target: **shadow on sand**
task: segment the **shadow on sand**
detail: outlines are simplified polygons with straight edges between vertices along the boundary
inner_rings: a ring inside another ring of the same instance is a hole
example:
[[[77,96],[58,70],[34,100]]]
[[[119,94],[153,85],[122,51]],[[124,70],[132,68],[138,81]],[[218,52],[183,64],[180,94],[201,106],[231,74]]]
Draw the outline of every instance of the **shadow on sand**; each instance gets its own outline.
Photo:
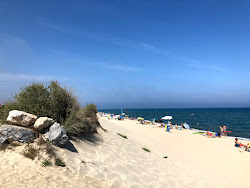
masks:
[[[97,133],[92,133],[94,134],[89,134],[78,137],[74,137],[70,136],[69,140],[64,147],[66,149],[72,152],[74,152],[78,153],[77,149],[75,147],[72,143],[71,141],[77,142],[78,143],[82,142],[95,146],[99,145],[100,142],[103,142],[103,139],[101,138],[101,134]],[[103,131],[106,132],[106,130]]]
[[[68,141],[64,147],[66,149],[72,152],[78,153],[77,149],[75,147],[71,142],[69,139]]]
[[[103,142],[103,139],[102,139],[100,134],[96,133],[92,133],[94,134],[89,134],[79,137],[71,137],[70,139],[76,142],[84,142],[88,144],[95,145],[99,145],[100,142]]]

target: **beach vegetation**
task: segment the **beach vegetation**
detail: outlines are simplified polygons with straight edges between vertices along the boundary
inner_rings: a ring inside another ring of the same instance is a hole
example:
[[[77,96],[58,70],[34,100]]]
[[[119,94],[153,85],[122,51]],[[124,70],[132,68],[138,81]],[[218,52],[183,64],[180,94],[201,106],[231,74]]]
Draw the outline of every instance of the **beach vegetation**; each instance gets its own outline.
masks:
[[[41,146],[43,147],[40,147],[40,150],[46,151],[44,152],[51,158],[56,156],[55,151],[54,153],[54,149],[51,143],[47,141],[44,142],[46,143]]]
[[[38,138],[36,143],[38,144],[36,145],[42,146],[40,145],[44,145],[48,143],[46,140],[44,140],[42,136]]]
[[[20,87],[19,91],[14,94],[14,100],[6,102],[3,108],[1,108],[1,122],[5,121],[8,115],[9,111],[14,110],[18,110],[27,112],[35,115],[39,117],[48,117],[53,119],[59,123],[63,123],[69,116],[73,112],[79,109],[79,104],[75,95],[70,91],[65,88],[61,87],[57,81],[52,81],[48,83],[33,82],[29,85],[25,85]]]
[[[47,159],[43,159],[42,163],[41,161],[41,166],[43,167],[52,166],[52,162],[51,161]]]
[[[19,90],[13,95],[14,99],[11,101],[7,101],[0,109],[0,123],[5,124],[10,110],[18,110],[33,114],[39,117],[48,117],[65,126],[69,134],[79,136],[83,134],[87,134],[91,133],[96,132],[97,127],[100,126],[96,115],[97,111],[96,105],[90,104],[82,108],[81,109],[77,97],[73,91],[61,86],[58,81],[51,81],[47,83],[33,81],[30,85],[21,86]]]
[[[88,105],[82,108],[81,108],[76,112],[71,114],[64,124],[65,127],[67,128],[69,135],[78,136],[91,133],[96,132],[97,127],[100,127],[97,116],[96,117],[97,109],[96,105],[92,104],[88,104]]]
[[[147,152],[151,152],[148,148],[142,147],[143,150]]]
[[[29,144],[27,145],[26,145],[24,149],[21,153],[23,155],[28,158],[33,160],[37,157],[39,153],[38,149],[33,146],[34,145]]]
[[[117,134],[125,139],[128,139],[127,136],[120,133],[117,133]]]
[[[66,166],[64,162],[59,158],[56,158],[55,161],[55,165],[58,166],[65,167]]]
[[[10,142],[9,146],[12,147],[17,147],[22,145],[18,142],[16,141],[15,141],[10,141]]]

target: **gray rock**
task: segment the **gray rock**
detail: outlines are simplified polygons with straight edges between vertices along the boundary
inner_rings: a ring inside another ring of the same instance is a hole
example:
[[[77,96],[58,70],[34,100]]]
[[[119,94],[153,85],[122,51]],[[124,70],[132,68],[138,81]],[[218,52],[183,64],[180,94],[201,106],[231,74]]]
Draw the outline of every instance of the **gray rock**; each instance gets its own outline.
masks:
[[[9,144],[8,138],[2,135],[0,135],[0,147],[1,149],[5,147],[5,146]]]
[[[41,117],[37,119],[34,125],[34,128],[40,131],[41,131],[46,128],[50,126],[54,123],[56,122],[52,119],[47,117]]]
[[[66,144],[68,141],[67,131],[66,131],[65,127],[59,125],[61,124],[58,123],[54,123],[50,128],[48,132],[46,134],[45,132],[44,138],[49,140],[53,144],[60,147]]]
[[[3,124],[5,125],[0,126],[0,134],[4,136],[9,139],[10,138],[11,138],[15,141],[24,142],[28,142],[35,139],[35,133],[31,130],[26,128],[13,125]]]
[[[32,124],[36,121],[37,117],[37,116],[21,111],[15,110],[13,110],[9,112],[9,115],[7,119],[7,122],[14,125],[28,126]]]

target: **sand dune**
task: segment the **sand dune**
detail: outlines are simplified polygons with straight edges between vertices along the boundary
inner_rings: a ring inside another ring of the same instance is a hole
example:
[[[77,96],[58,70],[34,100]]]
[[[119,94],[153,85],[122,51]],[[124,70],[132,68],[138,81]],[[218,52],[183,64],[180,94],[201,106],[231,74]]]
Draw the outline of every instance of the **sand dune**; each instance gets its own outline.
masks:
[[[33,161],[23,157],[20,153],[22,147],[18,147],[15,151],[8,150],[0,153],[0,187],[107,187],[250,187],[249,172],[250,166],[249,162],[250,152],[239,152],[241,150],[233,146],[233,139],[228,138],[214,139],[209,139],[200,135],[194,135],[189,131],[182,131],[174,130],[170,133],[165,132],[163,128],[155,128],[151,125],[139,125],[136,121],[128,120],[122,121],[110,120],[103,117],[98,119],[101,124],[107,131],[98,130],[98,134],[90,135],[78,140],[72,141],[67,146],[68,149],[63,149],[57,148],[56,152],[65,162],[68,167],[41,167],[39,161]],[[128,137],[127,140],[116,134],[121,133]],[[142,147],[149,148],[151,152],[144,151]],[[162,158],[160,154],[166,154],[169,158]]]

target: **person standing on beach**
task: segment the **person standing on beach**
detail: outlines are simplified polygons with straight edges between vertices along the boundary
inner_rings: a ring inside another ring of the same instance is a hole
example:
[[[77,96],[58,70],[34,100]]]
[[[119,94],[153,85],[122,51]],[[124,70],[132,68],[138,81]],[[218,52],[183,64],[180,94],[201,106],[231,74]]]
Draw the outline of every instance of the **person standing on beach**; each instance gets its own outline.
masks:
[[[226,137],[227,135],[227,130],[226,132],[227,128],[224,124],[223,126],[223,132]]]
[[[225,135],[223,133],[223,127],[222,127],[219,125],[221,133],[221,135]]]

